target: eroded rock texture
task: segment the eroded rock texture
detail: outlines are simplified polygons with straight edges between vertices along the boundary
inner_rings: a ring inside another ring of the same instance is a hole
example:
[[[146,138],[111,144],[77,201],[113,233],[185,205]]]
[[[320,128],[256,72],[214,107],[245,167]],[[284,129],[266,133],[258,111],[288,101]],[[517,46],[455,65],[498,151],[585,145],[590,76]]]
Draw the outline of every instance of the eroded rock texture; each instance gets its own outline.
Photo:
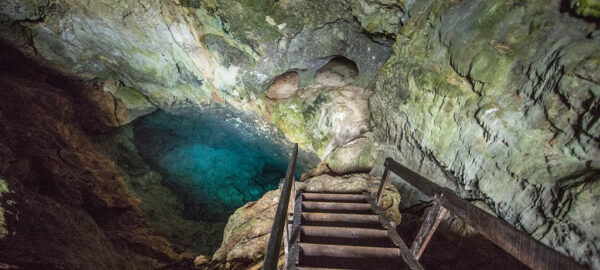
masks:
[[[269,118],[270,113],[268,96],[278,99],[292,96],[297,88],[315,83],[315,73],[332,59],[341,56],[353,61],[359,72],[354,79],[359,86],[366,86],[389,56],[391,40],[384,37],[373,37],[366,34],[360,26],[365,23],[372,26],[374,33],[389,33],[399,27],[398,18],[385,19],[387,13],[402,15],[402,4],[385,3],[385,12],[380,14],[377,3],[370,1],[335,1],[317,2],[305,0],[299,1],[234,1],[228,0],[206,1],[190,0],[168,1],[28,1],[7,0],[0,4],[0,22],[1,36],[38,59],[66,73],[77,75],[103,85],[108,97],[97,94],[93,97],[106,108],[114,107],[117,125],[126,124],[136,117],[159,108],[170,112],[184,108],[200,108],[217,103],[235,107],[244,111],[259,111]],[[331,123],[318,128],[313,137],[300,140],[301,146],[321,155],[341,143]],[[266,92],[277,77],[288,72],[298,75],[293,80],[295,85],[276,91]],[[294,126],[276,121],[289,139],[296,140],[299,136]],[[361,18],[361,24],[355,20],[354,13]],[[111,99],[117,99],[119,103],[111,104]]]
[[[559,1],[416,1],[409,12],[413,15],[398,32],[393,54],[377,78],[376,87],[369,101],[376,139],[389,145],[379,160],[388,155],[468,198],[484,199],[500,217],[557,250],[595,268],[600,268],[600,232],[597,228],[600,221],[598,212],[600,193],[600,124],[599,120],[600,82],[598,75],[600,59],[600,37],[594,25],[560,12]]]
[[[76,94],[91,86],[83,82],[69,79],[22,61],[22,55],[2,45],[0,73],[0,161],[0,261],[5,264],[34,269],[147,269],[161,266],[191,255],[148,230],[138,199],[131,195],[126,186],[124,177],[113,162],[100,153],[82,126],[102,125],[100,121],[93,121],[78,104],[85,104],[85,97]]]
[[[0,36],[31,56],[66,73],[79,76],[98,89],[80,94],[76,103],[65,101],[50,107],[64,98],[40,98],[32,84],[19,78],[4,81],[8,88],[23,88],[21,96],[3,92],[7,104],[0,117],[19,124],[5,130],[1,141],[6,162],[2,169],[13,173],[0,180],[1,205],[9,210],[0,212],[0,224],[11,224],[13,197],[30,189],[33,203],[50,194],[56,194],[57,207],[84,207],[78,216],[61,215],[55,222],[66,222],[58,227],[91,227],[97,241],[113,244],[117,254],[152,253],[164,259],[173,257],[141,245],[117,242],[113,235],[101,232],[120,232],[124,223],[116,222],[125,213],[140,218],[139,209],[124,190],[120,175],[91,151],[88,143],[63,139],[80,136],[78,125],[50,125],[48,118],[68,119],[80,109],[88,121],[79,124],[94,130],[105,130],[110,126],[119,126],[158,108],[168,111],[203,108],[217,103],[247,112],[259,111],[289,138],[325,160],[323,172],[343,173],[366,170],[375,164],[372,175],[380,174],[384,157],[390,156],[467,198],[485,202],[500,217],[552,247],[596,269],[600,269],[599,197],[600,151],[599,96],[600,34],[593,20],[598,18],[597,0],[433,1],[348,0],[342,1],[193,0],[159,1],[6,0],[0,3]],[[426,199],[417,192],[396,180],[403,197],[402,208]],[[77,168],[82,169],[54,187],[43,181],[17,182],[21,175],[37,174],[23,179],[53,179]],[[276,77],[289,72],[295,75],[269,98],[267,87],[278,84]],[[68,157],[100,163],[87,171],[85,166],[66,166]],[[105,184],[115,189],[108,197],[97,195]],[[343,56],[351,65],[328,65]],[[126,266],[129,261],[117,256],[116,266]],[[139,181],[157,182],[159,177],[151,175]],[[111,255],[110,249],[99,251],[99,259]],[[64,260],[72,264],[77,260],[64,255]],[[119,251],[122,246],[135,246],[129,251]],[[0,229],[0,235],[10,235],[10,230]],[[74,148],[86,154],[70,154]],[[57,213],[72,213],[62,208]]]
[[[342,55],[357,62],[364,80],[372,78],[391,51],[362,33],[361,27],[354,19],[349,6],[343,1],[316,2],[312,1],[202,1],[192,0],[170,1],[83,1],[76,0],[58,1],[18,1],[8,0],[0,4],[0,20],[2,27],[2,36],[66,72],[91,78],[120,81],[124,86],[136,89],[148,97],[150,101],[165,110],[183,106],[201,106],[211,102],[226,102],[234,106],[241,107],[261,99],[264,91],[275,77],[289,70],[299,70],[302,85],[312,80],[315,72],[335,56]]]

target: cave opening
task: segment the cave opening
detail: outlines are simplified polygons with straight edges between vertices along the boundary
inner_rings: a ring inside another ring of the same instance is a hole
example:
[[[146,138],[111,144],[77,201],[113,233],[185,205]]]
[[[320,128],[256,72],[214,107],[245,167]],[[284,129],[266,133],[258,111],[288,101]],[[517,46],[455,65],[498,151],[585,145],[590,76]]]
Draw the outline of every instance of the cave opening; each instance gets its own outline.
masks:
[[[134,142],[140,154],[149,165],[163,176],[163,184],[174,193],[176,197],[183,205],[183,218],[211,222],[225,221],[236,209],[249,202],[258,200],[267,191],[277,189],[280,179],[284,177],[287,167],[291,147],[282,135],[259,119],[252,119],[232,110],[219,107],[205,110],[201,113],[188,113],[181,115],[170,114],[159,110],[134,122]],[[308,159],[300,158],[296,172],[297,178],[310,167]]]
[[[315,75],[315,80],[319,83],[324,85],[335,86],[341,86],[350,81],[354,80],[358,77],[360,73],[359,69],[357,65],[354,61],[343,56],[335,56],[326,64],[317,71]]]
[[[295,94],[299,87],[299,76],[297,71],[288,71],[276,77],[268,88],[266,94],[268,98],[273,99],[284,99],[289,98]]]

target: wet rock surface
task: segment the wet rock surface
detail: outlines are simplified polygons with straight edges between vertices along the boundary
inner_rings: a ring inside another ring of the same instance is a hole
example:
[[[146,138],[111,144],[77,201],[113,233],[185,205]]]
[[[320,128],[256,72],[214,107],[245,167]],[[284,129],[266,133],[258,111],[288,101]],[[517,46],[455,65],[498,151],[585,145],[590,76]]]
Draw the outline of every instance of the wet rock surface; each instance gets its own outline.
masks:
[[[0,121],[2,128],[0,136],[0,261],[4,264],[30,269],[145,269],[158,267],[192,255],[148,229],[138,198],[130,195],[125,182],[125,178],[114,163],[99,152],[83,125],[100,125],[100,121],[82,118],[85,114],[74,104],[81,101],[76,93],[80,93],[92,86],[80,81],[64,77],[24,60],[20,54],[3,44],[1,48],[0,83]]]
[[[484,200],[497,215],[545,244],[594,268],[600,267],[599,255],[600,237],[596,228],[600,217],[594,209],[598,206],[599,179],[598,106],[599,82],[592,74],[597,74],[600,42],[594,25],[560,12],[559,1],[546,2],[536,1],[521,6],[510,2],[493,2],[463,1],[459,3],[420,1],[413,4],[410,18],[398,33],[392,56],[377,78],[375,90],[369,101],[376,140],[388,145],[379,160],[387,155],[467,198]],[[400,188],[403,195],[417,201],[419,197],[409,188]]]

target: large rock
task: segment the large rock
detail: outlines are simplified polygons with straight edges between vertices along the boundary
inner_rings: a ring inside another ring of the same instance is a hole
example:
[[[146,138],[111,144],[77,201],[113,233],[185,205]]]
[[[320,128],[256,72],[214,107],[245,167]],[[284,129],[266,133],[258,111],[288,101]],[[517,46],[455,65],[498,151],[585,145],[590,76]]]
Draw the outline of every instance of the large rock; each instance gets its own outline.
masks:
[[[344,174],[362,172],[368,172],[373,168],[377,155],[377,147],[366,137],[362,137],[338,147],[325,158],[323,162],[331,172],[341,175]]]
[[[371,92],[366,88],[350,85],[339,87],[324,86],[319,84],[315,84],[298,90],[297,96],[273,104],[270,116],[275,125],[292,141],[298,142],[302,146],[312,150],[322,158],[326,156],[337,147],[355,139],[370,130],[370,115],[366,100]]]
[[[600,232],[597,228],[600,218],[595,210],[600,194],[598,179],[600,168],[600,126],[597,115],[600,97],[598,70],[600,59],[600,38],[594,25],[561,12],[561,1],[531,1],[521,5],[508,1],[487,2],[483,1],[416,1],[411,8],[412,16],[397,34],[394,54],[378,76],[375,90],[369,101],[376,139],[389,150],[381,151],[467,198],[484,200],[498,216],[555,249],[596,269],[600,269]]]
[[[257,201],[248,203],[237,210],[228,220],[223,236],[223,241],[220,247],[213,256],[213,260],[218,261],[226,261],[232,263],[239,263],[248,265],[259,261],[264,255],[268,242],[276,209],[279,201],[280,190],[274,190],[266,193],[262,198]],[[294,205],[290,204],[289,212]]]

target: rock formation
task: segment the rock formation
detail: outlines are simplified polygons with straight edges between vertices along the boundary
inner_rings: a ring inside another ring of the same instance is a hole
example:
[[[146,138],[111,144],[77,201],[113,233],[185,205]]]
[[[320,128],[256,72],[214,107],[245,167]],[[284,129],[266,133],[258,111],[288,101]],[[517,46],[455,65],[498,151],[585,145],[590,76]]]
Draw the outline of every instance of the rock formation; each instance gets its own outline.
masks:
[[[41,70],[34,63],[23,62],[19,53],[2,45],[1,50],[0,87],[0,123],[2,127],[0,134],[0,256],[2,264],[30,269],[143,269],[153,268],[191,257],[191,253],[174,245],[148,228],[138,199],[128,191],[124,177],[113,161],[102,155],[87,133],[84,122],[88,125],[101,125],[82,110],[85,98],[73,93],[87,92],[92,86],[82,81],[64,77],[52,72]]]
[[[20,55],[4,45],[1,80],[0,119],[4,127],[0,136],[0,247],[19,246],[0,250],[0,261],[31,267],[122,269],[162,266],[181,258],[192,258],[185,250],[209,255],[214,239],[198,245],[183,241],[191,234],[214,234],[198,230],[212,226],[180,219],[181,202],[163,185],[162,176],[142,159],[132,141],[131,121],[156,110],[184,114],[222,106],[263,118],[306,151],[316,154],[323,162],[308,175],[342,186],[355,177],[344,174],[369,172],[371,176],[381,176],[383,159],[389,156],[468,199],[487,206],[501,218],[549,246],[594,269],[600,269],[600,216],[596,210],[600,202],[600,111],[600,32],[598,28],[600,5],[596,0],[505,1],[399,0],[268,1],[264,0],[185,0],[163,1],[5,0],[0,3],[0,39],[35,61],[23,66]],[[277,191],[272,191],[236,211],[225,228],[223,244],[212,267],[259,261],[271,210]],[[399,207],[407,208],[427,199],[397,178],[393,180],[403,197]],[[238,232],[250,232],[246,239]]]
[[[388,155],[458,192],[463,197],[484,200],[500,217],[548,245],[595,268],[599,267],[600,231],[594,229],[600,221],[597,211],[599,191],[600,122],[598,122],[600,36],[594,25],[560,12],[559,6],[538,2],[505,1],[501,2],[463,1],[459,3],[419,1],[411,6],[413,15],[397,34],[394,52],[378,76],[374,92],[369,101],[376,140],[388,144],[379,161]]]

